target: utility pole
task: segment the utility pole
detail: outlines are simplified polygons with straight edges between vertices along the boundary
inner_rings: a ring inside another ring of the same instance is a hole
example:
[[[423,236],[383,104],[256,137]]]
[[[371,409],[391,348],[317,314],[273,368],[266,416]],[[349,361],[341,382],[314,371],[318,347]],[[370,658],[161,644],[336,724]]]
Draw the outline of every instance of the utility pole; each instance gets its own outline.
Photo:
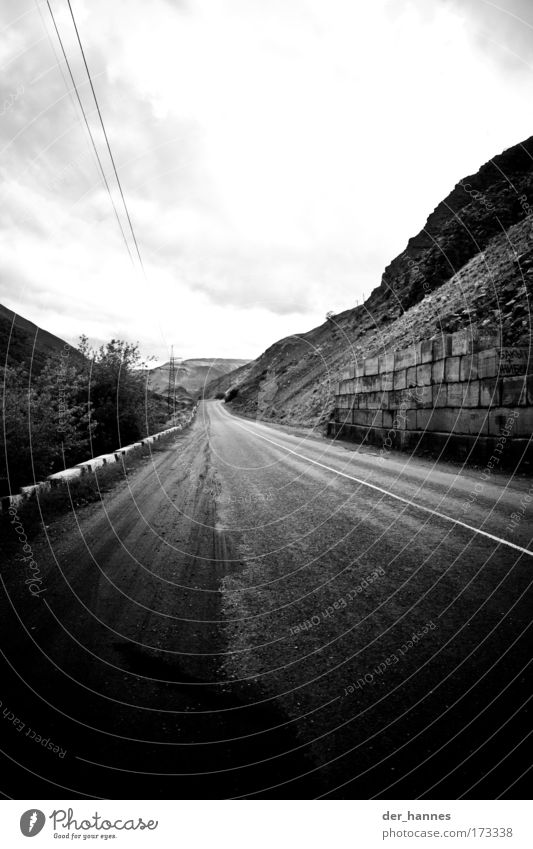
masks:
[[[172,344],[168,370],[168,378],[167,401],[168,409],[169,413],[172,413],[172,421],[175,422],[175,392],[176,368],[173,348]]]

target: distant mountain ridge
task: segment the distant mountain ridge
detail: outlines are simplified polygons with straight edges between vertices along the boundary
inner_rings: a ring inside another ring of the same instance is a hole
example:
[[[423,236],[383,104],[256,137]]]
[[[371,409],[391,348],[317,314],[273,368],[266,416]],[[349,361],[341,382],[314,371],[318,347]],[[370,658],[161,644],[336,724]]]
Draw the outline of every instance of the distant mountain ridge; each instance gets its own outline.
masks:
[[[0,304],[0,364],[14,366],[24,363],[36,375],[40,372],[48,356],[69,350],[69,356],[82,358],[82,354],[73,346],[5,306]],[[240,367],[250,361],[243,359],[207,357],[207,358],[176,359],[176,396],[193,396],[200,394],[208,382]],[[168,362],[149,371],[149,388],[158,393],[166,395],[168,388]]]
[[[342,372],[357,359],[406,347],[415,342],[470,325],[501,330],[505,345],[530,345],[532,334],[529,304],[533,295],[533,136],[485,163],[476,174],[463,178],[429,216],[423,229],[409,241],[405,249],[386,268],[379,284],[364,304],[336,315],[314,330],[277,341],[252,363],[208,385],[205,396],[214,397],[230,388],[239,389],[231,405],[248,415],[316,426],[327,419],[333,405],[332,389]]]
[[[247,364],[249,360],[239,359],[209,358],[198,358],[182,360],[176,358],[176,386],[180,386],[193,396],[202,393],[207,384],[222,377],[226,374]],[[168,391],[169,369],[168,362],[150,370],[149,375],[149,387],[162,395]]]

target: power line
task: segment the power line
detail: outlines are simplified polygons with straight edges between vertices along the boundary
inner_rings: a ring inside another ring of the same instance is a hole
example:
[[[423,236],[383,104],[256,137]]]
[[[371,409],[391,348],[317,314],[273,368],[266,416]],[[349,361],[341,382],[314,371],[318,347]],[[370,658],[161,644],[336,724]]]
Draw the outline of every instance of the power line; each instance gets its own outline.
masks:
[[[145,278],[146,274],[144,267],[137,240],[119,177],[102,116],[98,101],[86,59],[85,54],[72,8],[70,0],[67,0],[68,5],[86,70],[95,103],[108,150],[126,214],[138,257]]]
[[[72,71],[56,22],[49,0],[47,0],[47,4],[58,40],[61,47],[62,53],[69,72],[70,78],[76,94],[78,102],[84,118],[85,123],[100,170],[105,186],[109,195],[122,236],[131,261],[133,262],[133,257],[121,222],[111,192],[103,167],[86,114]]]
[[[167,400],[168,411],[172,410],[173,423],[175,423],[176,389],[176,367],[174,353],[174,347],[172,344],[171,349],[169,364],[168,368],[169,372],[168,377]]]

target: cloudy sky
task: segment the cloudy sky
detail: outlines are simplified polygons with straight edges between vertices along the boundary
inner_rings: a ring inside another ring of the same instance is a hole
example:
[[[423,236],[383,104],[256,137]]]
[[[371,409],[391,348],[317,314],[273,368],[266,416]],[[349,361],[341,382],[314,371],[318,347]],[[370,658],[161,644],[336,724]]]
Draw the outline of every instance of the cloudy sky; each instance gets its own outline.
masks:
[[[84,332],[96,342],[118,335],[140,343],[144,353],[164,358],[171,343],[180,356],[255,357],[280,337],[305,331],[322,322],[326,311],[348,309],[378,285],[384,268],[457,181],[503,149],[533,134],[532,114],[533,10],[530,0],[372,0],[106,0],[71,0],[145,267],[145,277],[127,251],[71,88],[47,5],[36,0],[2,0],[0,48],[0,302],[71,342]],[[65,0],[50,0],[125,230],[129,234]]]

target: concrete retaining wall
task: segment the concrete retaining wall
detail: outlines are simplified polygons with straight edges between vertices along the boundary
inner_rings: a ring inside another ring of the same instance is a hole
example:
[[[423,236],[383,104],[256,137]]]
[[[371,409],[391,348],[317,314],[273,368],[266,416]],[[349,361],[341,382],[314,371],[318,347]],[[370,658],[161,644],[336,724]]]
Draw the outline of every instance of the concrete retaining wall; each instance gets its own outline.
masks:
[[[419,342],[409,348],[365,359],[348,370],[336,386],[334,414],[328,426],[328,435],[345,437],[387,447],[414,451],[418,449],[450,453],[458,456],[485,455],[498,443],[503,432],[509,431],[509,455],[520,457],[523,451],[530,455],[530,438],[533,431],[533,365],[529,348],[502,347],[499,334],[467,330]]]
[[[72,480],[88,472],[92,472],[96,469],[111,463],[122,462],[124,456],[135,450],[151,444],[173,433],[180,431],[191,423],[198,409],[196,404],[190,415],[183,423],[160,432],[131,445],[121,447],[114,452],[91,458],[70,468],[58,472],[48,476],[45,481],[39,482],[29,486],[22,487],[19,494],[14,494],[0,499],[0,511],[5,512],[12,506],[18,506],[35,493],[48,490],[52,487],[66,484]]]

